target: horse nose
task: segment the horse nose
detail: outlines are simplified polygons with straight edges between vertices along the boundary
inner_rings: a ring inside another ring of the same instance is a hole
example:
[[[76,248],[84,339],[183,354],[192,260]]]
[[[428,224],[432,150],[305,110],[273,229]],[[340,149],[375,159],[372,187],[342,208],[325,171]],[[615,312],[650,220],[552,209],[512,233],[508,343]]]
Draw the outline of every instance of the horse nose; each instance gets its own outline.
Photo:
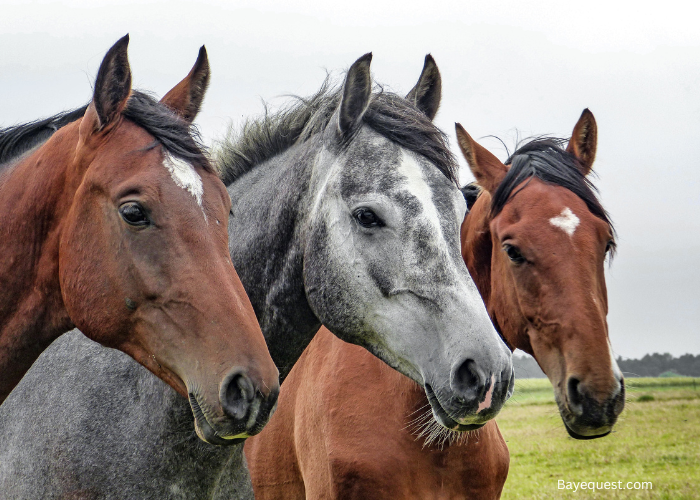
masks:
[[[223,380],[220,387],[220,398],[221,404],[225,412],[230,416],[239,421],[246,419],[255,398],[256,390],[249,376],[242,369],[232,369]]]
[[[487,391],[491,381],[491,377],[487,375],[474,359],[465,359],[454,368],[451,380],[451,388],[457,395],[466,400],[474,400],[478,401],[482,399]]]
[[[624,379],[615,375],[615,385],[611,391],[606,395],[606,400],[600,403],[590,396],[586,386],[578,377],[570,376],[567,381],[566,386],[566,391],[569,409],[573,415],[579,418],[585,417],[587,420],[604,425],[607,421],[614,422],[622,411],[624,407],[625,392]]]
[[[575,416],[580,417],[583,415],[583,406],[585,399],[585,395],[583,394],[581,382],[578,378],[571,376],[567,382],[567,396],[570,410]]]

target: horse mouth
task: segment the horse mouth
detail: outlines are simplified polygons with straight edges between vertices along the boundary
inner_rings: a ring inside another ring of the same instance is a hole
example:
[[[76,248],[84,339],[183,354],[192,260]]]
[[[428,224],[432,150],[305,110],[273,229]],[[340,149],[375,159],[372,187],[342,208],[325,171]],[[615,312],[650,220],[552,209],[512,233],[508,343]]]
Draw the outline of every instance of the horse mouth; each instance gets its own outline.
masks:
[[[208,443],[213,445],[224,446],[228,446],[244,442],[248,435],[244,433],[233,437],[223,437],[211,426],[200,406],[195,395],[189,392],[189,400],[195,421],[195,430],[199,438]]]
[[[579,440],[590,440],[605,437],[611,433],[613,425],[604,425],[600,427],[594,427],[580,426],[575,423],[576,418],[568,408],[566,403],[562,403],[557,394],[555,399],[559,408],[560,417],[568,434],[573,438]],[[574,427],[579,428],[574,431]]]
[[[432,410],[435,420],[444,427],[450,430],[460,432],[466,432],[476,430],[483,427],[484,423],[474,424],[461,424],[451,417],[440,403],[430,384],[425,384],[424,389]]]
[[[578,433],[571,429],[568,423],[564,420],[563,420],[565,428],[570,436],[575,439],[580,440],[590,440],[605,437],[611,433],[612,429],[608,429],[608,430],[600,434],[590,435],[583,435]]]

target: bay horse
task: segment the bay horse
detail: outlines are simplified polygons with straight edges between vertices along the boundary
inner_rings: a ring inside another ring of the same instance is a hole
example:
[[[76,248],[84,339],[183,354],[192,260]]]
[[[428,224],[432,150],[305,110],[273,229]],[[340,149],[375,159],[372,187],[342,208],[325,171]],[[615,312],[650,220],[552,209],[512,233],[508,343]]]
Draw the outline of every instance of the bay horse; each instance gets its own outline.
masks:
[[[323,323],[343,339],[359,344],[423,385],[438,418],[453,428],[479,427],[497,412],[513,388],[510,352],[494,330],[480,296],[462,261],[459,233],[466,206],[456,182],[456,163],[442,132],[431,123],[440,98],[439,72],[429,56],[417,84],[406,97],[372,88],[369,53],[352,64],[340,89],[325,85],[313,96],[251,122],[218,149],[218,164],[233,201],[229,223],[231,256],[262,327],[273,358],[283,378]],[[102,498],[253,498],[240,446],[228,448],[207,447],[191,438],[191,417],[170,390],[118,352],[101,350],[76,333],[60,339],[41,357],[0,412],[0,489],[25,499],[42,499],[42,492],[68,496],[82,492]],[[96,386],[110,387],[120,402],[96,404]],[[31,383],[50,372],[41,388],[41,403],[32,398]],[[16,417],[28,403],[36,415],[30,425]],[[40,433],[41,440],[16,440],[25,433]],[[89,373],[89,384],[75,384]]]
[[[113,44],[99,67],[92,100],[86,107],[42,121],[0,130],[0,307],[0,402],[4,401],[43,350],[60,335],[77,326],[89,339],[126,352],[191,402],[199,437],[206,441],[226,445],[258,431],[267,420],[278,395],[278,372],[267,350],[253,310],[228,254],[227,220],[230,202],[226,189],[192,135],[191,122],[200,107],[209,79],[209,67],[204,47],[192,71],[159,102],[144,93],[131,90],[131,73],[127,57],[128,35]]]
[[[592,113],[583,111],[565,151],[555,139],[536,139],[517,149],[506,166],[471,138],[461,126],[456,124],[458,143],[481,188],[468,187],[463,191],[471,208],[461,228],[462,255],[485,301],[491,318],[511,349],[519,348],[534,356],[553,384],[562,419],[569,434],[580,440],[608,435],[624,405],[624,381],[610,350],[606,320],[607,305],[603,262],[615,246],[613,227],[586,176],[591,172],[597,141],[597,126]],[[245,450],[257,499],[498,499],[508,474],[509,451],[494,420],[467,436],[444,428],[432,419],[424,393],[413,381],[387,368],[366,352],[341,341],[322,328],[285,380],[276,413],[262,433],[246,441]]]

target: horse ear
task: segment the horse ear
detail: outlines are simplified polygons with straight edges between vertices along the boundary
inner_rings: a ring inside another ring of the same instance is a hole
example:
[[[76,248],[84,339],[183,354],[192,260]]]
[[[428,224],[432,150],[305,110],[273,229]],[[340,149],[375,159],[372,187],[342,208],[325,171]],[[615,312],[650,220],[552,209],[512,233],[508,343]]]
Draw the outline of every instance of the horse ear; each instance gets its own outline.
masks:
[[[592,169],[595,158],[597,146],[597,125],[594,116],[587,107],[582,113],[574,128],[571,138],[567,147],[567,151],[575,155],[580,160],[583,176],[588,175]]]
[[[130,36],[127,34],[116,42],[108,51],[101,64],[96,78],[92,104],[93,104],[99,121],[96,128],[102,128],[115,120],[126,106],[131,90],[131,74],[128,60],[127,51]]]
[[[198,57],[192,69],[187,76],[165,95],[160,101],[179,115],[189,123],[193,122],[201,107],[210,79],[210,68],[206,51],[205,46],[202,46],[199,51]]]
[[[425,58],[424,66],[418,81],[414,88],[407,94],[406,98],[416,105],[431,121],[435,118],[441,101],[441,77],[436,64],[432,56],[429,53]]]
[[[470,169],[480,186],[491,194],[495,192],[508,171],[508,167],[502,163],[491,153],[471,138],[471,137],[459,123],[455,123],[455,127],[459,146],[468,164]]]
[[[372,58],[372,53],[367,53],[355,61],[348,71],[344,85],[342,99],[340,105],[338,126],[341,134],[346,134],[354,128],[361,120],[369,104],[371,93],[371,84],[370,65]]]

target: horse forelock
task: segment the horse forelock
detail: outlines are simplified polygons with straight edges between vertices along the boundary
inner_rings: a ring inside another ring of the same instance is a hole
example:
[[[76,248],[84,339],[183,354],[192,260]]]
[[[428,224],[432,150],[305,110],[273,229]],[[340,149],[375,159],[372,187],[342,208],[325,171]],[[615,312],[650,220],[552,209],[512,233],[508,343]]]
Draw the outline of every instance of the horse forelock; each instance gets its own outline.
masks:
[[[205,153],[205,148],[201,143],[199,133],[196,127],[184,120],[166,106],[145,92],[139,91],[133,91],[122,114],[126,118],[145,130],[169,153],[176,158],[198,166],[207,171],[215,171]]]
[[[216,155],[218,169],[225,184],[229,185],[256,166],[287,150],[296,144],[301,144],[322,133],[331,122],[342,97],[342,86],[333,86],[327,77],[318,92],[308,98],[294,97],[294,102],[275,113],[270,113],[266,106],[261,118],[245,122],[238,133],[231,129],[227,138],[220,144]],[[449,148],[447,136],[433,124],[427,116],[408,100],[377,85],[371,97],[367,111],[363,114],[363,123],[384,137],[404,148],[426,158],[453,183],[457,184],[458,166],[456,160]]]
[[[576,156],[561,147],[567,142],[564,138],[539,137],[529,141],[516,149],[506,162],[510,167],[504,179],[502,180],[492,198],[491,205],[491,217],[498,215],[510,198],[525,187],[520,185],[534,177],[546,183],[563,187],[574,193],[585,203],[592,214],[607,223],[613,236],[610,255],[614,256],[615,244],[615,231],[611,218],[600,202],[597,195],[597,189],[588,178],[582,172],[580,162]]]

